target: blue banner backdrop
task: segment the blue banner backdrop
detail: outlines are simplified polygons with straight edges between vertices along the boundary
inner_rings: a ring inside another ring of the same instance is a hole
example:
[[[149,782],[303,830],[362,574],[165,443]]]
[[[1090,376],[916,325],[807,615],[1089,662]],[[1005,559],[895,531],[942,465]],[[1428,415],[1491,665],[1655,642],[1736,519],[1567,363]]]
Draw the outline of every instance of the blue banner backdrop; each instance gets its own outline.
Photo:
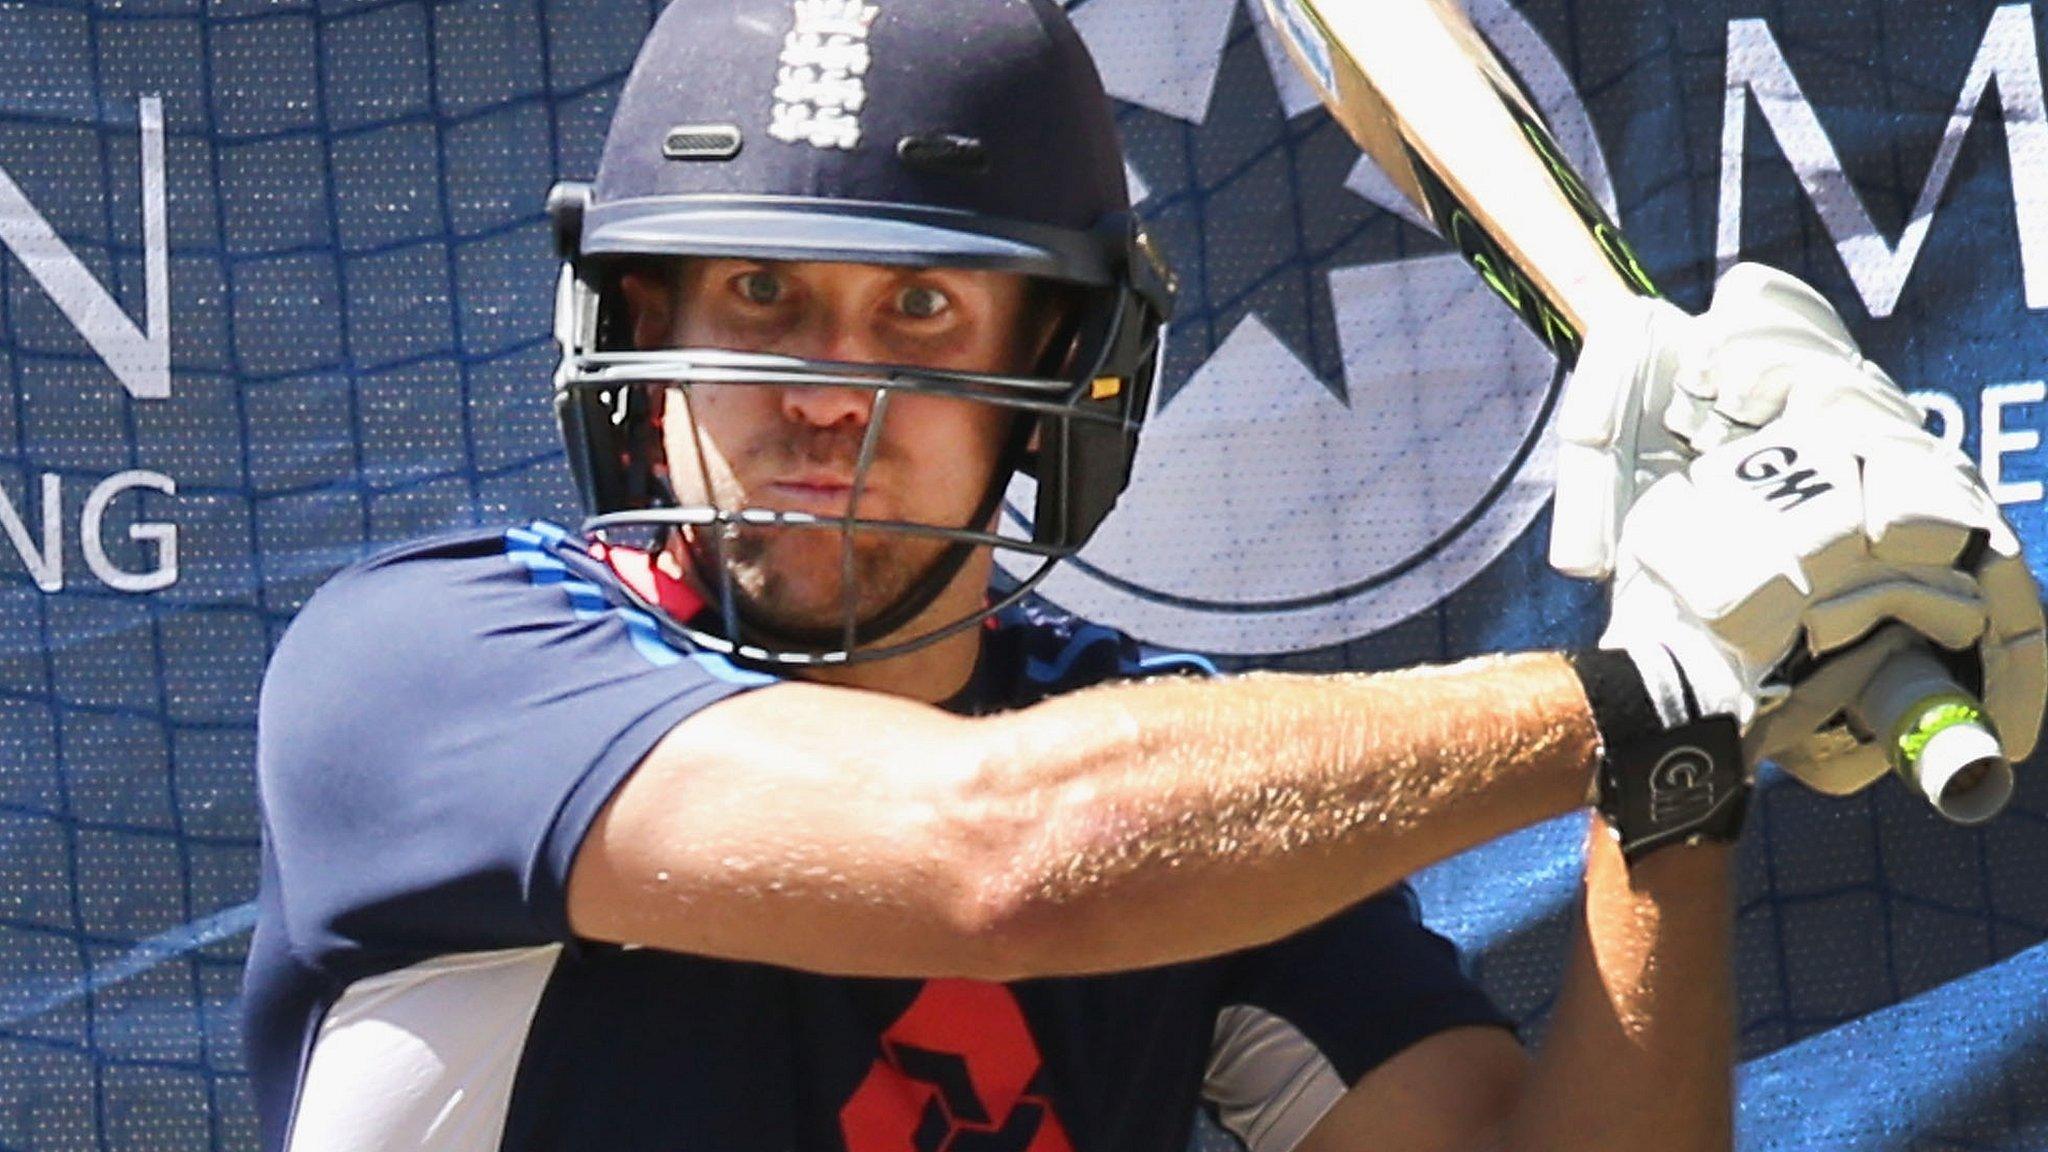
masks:
[[[253,712],[265,656],[306,596],[331,572],[374,546],[446,526],[567,515],[569,494],[547,403],[552,265],[539,205],[551,180],[591,174],[612,97],[655,6],[640,0],[20,0],[0,8],[0,580],[0,1149],[250,1149],[255,1139],[234,1008],[255,880]],[[1543,568],[1555,377],[1547,361],[1326,120],[1241,0],[1073,0],[1073,11],[1121,102],[1133,187],[1184,276],[1187,297],[1136,486],[1099,541],[1048,592],[1107,622],[1248,666],[1370,668],[1590,640],[1600,596]],[[2046,550],[2040,426],[2048,419],[2048,123],[2038,5],[1977,0],[1470,1],[1470,7],[1675,298],[1699,308],[1718,265],[1760,259],[1809,277],[1991,480],[2032,548]],[[1839,801],[1767,777],[1744,848],[1740,913],[1741,1144],[1746,1150],[2048,1148],[2048,779],[2029,766],[2011,812],[1981,831],[1946,827],[1891,782]],[[1564,821],[1509,837],[1419,878],[1431,920],[1462,940],[1482,981],[1541,1032],[1575,881],[1578,825]]]

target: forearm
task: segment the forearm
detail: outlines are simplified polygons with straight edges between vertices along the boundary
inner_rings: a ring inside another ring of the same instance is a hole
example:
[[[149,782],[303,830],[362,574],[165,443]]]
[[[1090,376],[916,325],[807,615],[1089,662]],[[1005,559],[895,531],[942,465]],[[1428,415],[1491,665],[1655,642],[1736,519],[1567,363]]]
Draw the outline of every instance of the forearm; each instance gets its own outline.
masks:
[[[971,720],[881,693],[785,683],[724,701],[672,729],[613,795],[580,844],[567,891],[572,925],[590,938],[858,976],[953,975],[998,980],[1157,966],[1252,946],[1305,928],[1436,860],[1583,803],[1595,751],[1595,727],[1576,673],[1557,655],[1527,655],[1386,674],[1166,679],[1088,689],[1012,712]]]
[[[1730,947],[1732,932],[1731,847],[1717,844],[1661,850],[1628,869],[1606,828],[1596,823],[1591,834],[1583,907],[1555,1012],[1523,1093],[1507,1146],[1517,1152],[1655,1148],[1679,1152],[1725,1150],[1731,1146],[1734,1013]]]
[[[1450,667],[1350,676],[1251,675],[1218,681],[1158,680],[1077,694],[986,722],[989,767],[980,774],[974,824],[990,832],[991,858],[982,881],[985,907],[1027,969],[1092,970],[1154,964],[1248,946],[1296,931],[1437,860],[1583,803],[1597,741],[1577,677],[1559,656],[1541,654],[1481,659]]]

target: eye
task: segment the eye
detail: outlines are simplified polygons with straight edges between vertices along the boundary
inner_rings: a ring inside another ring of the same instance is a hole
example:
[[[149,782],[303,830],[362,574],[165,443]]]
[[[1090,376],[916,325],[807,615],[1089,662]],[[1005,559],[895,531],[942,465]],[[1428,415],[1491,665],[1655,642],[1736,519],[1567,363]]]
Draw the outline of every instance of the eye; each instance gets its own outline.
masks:
[[[926,285],[912,285],[902,290],[898,297],[897,308],[905,315],[914,319],[926,320],[938,317],[951,307],[951,300],[939,289]]]
[[[770,306],[780,302],[786,291],[780,277],[769,271],[757,269],[738,275],[732,282],[734,288],[748,303],[758,306]]]

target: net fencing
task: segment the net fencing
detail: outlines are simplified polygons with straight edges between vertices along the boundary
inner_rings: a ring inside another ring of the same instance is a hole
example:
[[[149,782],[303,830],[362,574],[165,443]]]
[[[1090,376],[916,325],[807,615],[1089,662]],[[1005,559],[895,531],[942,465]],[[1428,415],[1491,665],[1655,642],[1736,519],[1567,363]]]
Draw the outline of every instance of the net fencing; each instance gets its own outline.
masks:
[[[0,1081],[0,1149],[251,1149],[256,1142],[235,1008],[257,870],[252,726],[264,659],[297,609],[329,574],[378,545],[450,526],[568,516],[570,495],[546,398],[553,263],[540,204],[554,179],[591,175],[613,95],[657,5],[643,0],[9,0],[0,4],[0,405]],[[1559,383],[1507,313],[1411,218],[1293,79],[1241,0],[1077,0],[1073,12],[1119,100],[1134,189],[1185,284],[1164,387],[1132,492],[1100,542],[1049,593],[1066,606],[1240,667],[1371,668],[1591,640],[1599,595],[1543,568],[1548,423]],[[2040,355],[2037,204],[2048,202],[2037,27],[2027,4],[1836,0],[1794,6],[1478,0],[1469,4],[1674,297],[1697,309],[1721,255],[1768,260],[1812,279],[1993,479],[2030,546],[2043,547]],[[1976,832],[1945,827],[1892,784],[1837,802],[1767,779],[1743,851],[1739,944],[1743,1148],[2021,1149],[2048,1146],[2047,785],[2027,771],[2010,814]],[[1575,876],[1577,825],[1534,828],[1421,876],[1425,907],[1505,1005],[1539,1024],[1555,983]],[[1252,540],[1250,570],[1214,545]]]

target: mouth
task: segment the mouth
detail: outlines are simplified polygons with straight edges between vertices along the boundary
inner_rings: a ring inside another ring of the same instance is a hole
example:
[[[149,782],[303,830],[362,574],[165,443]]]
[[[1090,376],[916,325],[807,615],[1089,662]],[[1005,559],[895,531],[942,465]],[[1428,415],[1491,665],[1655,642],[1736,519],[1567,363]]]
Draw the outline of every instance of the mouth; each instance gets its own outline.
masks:
[[[764,506],[776,511],[799,512],[820,516],[843,517],[849,514],[854,490],[850,479],[824,474],[805,474],[771,480],[762,492],[767,498]],[[863,492],[863,505],[871,504],[871,493]]]

